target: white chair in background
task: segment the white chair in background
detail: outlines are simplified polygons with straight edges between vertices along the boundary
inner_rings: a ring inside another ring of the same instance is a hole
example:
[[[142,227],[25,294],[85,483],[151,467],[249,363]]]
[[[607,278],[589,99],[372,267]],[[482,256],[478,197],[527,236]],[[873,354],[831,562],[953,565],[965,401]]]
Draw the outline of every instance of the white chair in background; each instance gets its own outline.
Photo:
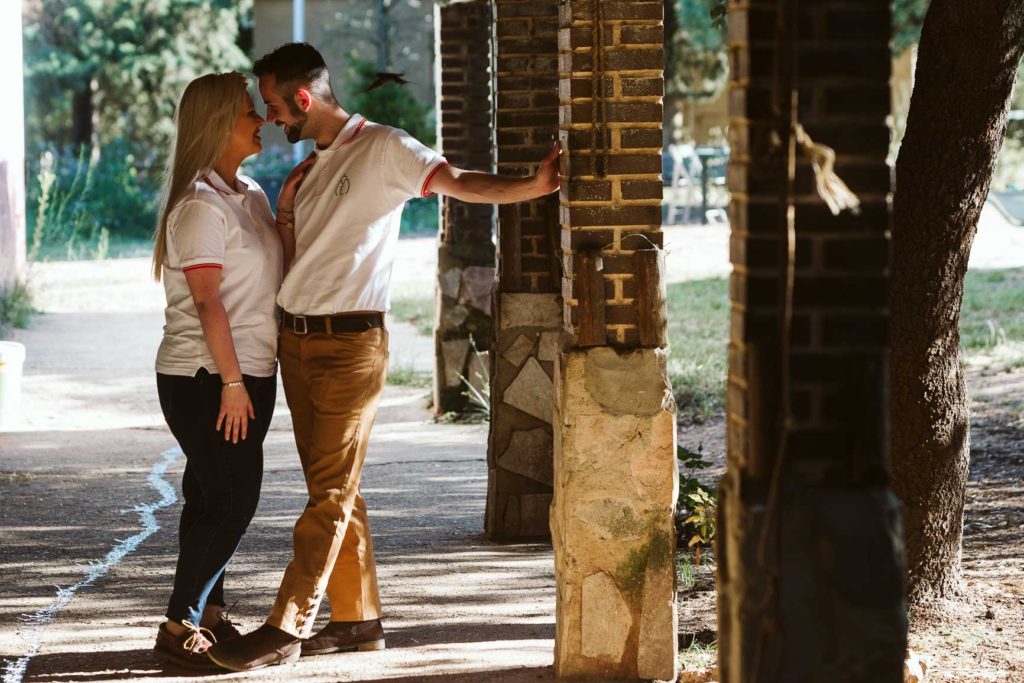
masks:
[[[670,183],[665,192],[668,209],[666,219],[667,224],[672,225],[691,222],[694,216],[699,217],[701,194],[701,174],[702,164],[695,152],[694,146],[689,144],[671,144],[666,148],[672,161],[672,170]]]

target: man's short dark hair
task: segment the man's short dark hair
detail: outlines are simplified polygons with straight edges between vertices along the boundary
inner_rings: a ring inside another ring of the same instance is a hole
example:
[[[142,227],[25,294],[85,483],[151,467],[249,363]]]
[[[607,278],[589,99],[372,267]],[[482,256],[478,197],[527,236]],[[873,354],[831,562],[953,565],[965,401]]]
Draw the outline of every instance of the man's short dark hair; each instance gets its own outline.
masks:
[[[256,76],[273,75],[277,81],[277,89],[286,99],[290,99],[297,89],[308,84],[310,90],[314,96],[321,100],[332,104],[337,102],[330,81],[330,75],[323,56],[310,44],[303,42],[284,44],[258,59],[253,66],[253,72]]]

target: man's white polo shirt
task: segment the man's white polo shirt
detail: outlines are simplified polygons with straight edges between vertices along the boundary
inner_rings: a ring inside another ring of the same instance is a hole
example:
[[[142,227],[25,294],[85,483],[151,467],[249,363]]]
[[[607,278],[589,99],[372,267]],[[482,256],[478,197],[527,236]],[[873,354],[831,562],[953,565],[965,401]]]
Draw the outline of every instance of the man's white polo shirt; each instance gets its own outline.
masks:
[[[250,178],[238,175],[238,184],[244,191],[231,188],[212,170],[200,178],[169,214],[167,224],[167,255],[164,263],[163,278],[166,296],[164,336],[157,355],[156,371],[164,374],[193,376],[202,367],[215,374],[219,372],[206,344],[196,308],[184,272],[198,268],[216,268],[221,270],[220,298],[227,314],[237,358],[243,374],[268,378],[276,373],[277,324],[274,298],[282,279],[283,251],[268,201],[260,186]]]
[[[299,189],[295,209],[296,255],[278,296],[278,302],[285,311],[301,315],[318,315],[356,311],[387,311],[390,303],[389,287],[404,202],[411,197],[428,196],[426,188],[434,173],[446,163],[443,157],[400,130],[371,122],[357,114],[352,115],[330,146],[315,151],[318,158]]]

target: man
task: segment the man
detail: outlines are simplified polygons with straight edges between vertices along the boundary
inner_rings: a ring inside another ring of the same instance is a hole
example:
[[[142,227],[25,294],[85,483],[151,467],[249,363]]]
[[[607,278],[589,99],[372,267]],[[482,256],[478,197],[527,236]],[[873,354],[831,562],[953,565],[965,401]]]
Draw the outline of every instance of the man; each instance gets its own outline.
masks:
[[[369,524],[359,485],[368,438],[386,377],[388,339],[383,317],[389,306],[389,285],[403,204],[410,197],[439,193],[469,202],[502,203],[526,201],[558,190],[557,143],[532,178],[514,178],[452,168],[441,156],[403,132],[346,112],[335,99],[323,57],[309,44],[291,42],[264,56],[253,65],[269,121],[281,127],[291,143],[310,138],[317,143],[293,207],[279,207],[278,227],[284,246],[287,275],[276,300],[283,310],[279,350],[282,379],[294,427],[295,439],[310,498],[294,529],[293,557],[285,572],[273,610],[265,625],[242,637],[217,644],[207,652],[222,667],[239,672],[295,660],[300,656],[346,651],[383,649],[384,639]],[[331,621],[316,635],[309,637],[321,599],[327,593],[332,607]]]

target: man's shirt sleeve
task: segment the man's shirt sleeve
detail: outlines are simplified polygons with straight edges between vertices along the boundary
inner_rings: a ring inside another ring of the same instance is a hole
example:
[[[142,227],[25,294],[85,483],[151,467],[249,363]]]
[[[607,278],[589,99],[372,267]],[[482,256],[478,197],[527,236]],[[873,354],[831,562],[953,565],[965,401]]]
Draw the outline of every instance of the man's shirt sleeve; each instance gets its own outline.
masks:
[[[434,194],[427,189],[432,178],[447,162],[442,155],[426,146],[402,130],[396,129],[390,133],[387,142],[383,171],[386,183],[396,188],[407,197],[426,197]]]

